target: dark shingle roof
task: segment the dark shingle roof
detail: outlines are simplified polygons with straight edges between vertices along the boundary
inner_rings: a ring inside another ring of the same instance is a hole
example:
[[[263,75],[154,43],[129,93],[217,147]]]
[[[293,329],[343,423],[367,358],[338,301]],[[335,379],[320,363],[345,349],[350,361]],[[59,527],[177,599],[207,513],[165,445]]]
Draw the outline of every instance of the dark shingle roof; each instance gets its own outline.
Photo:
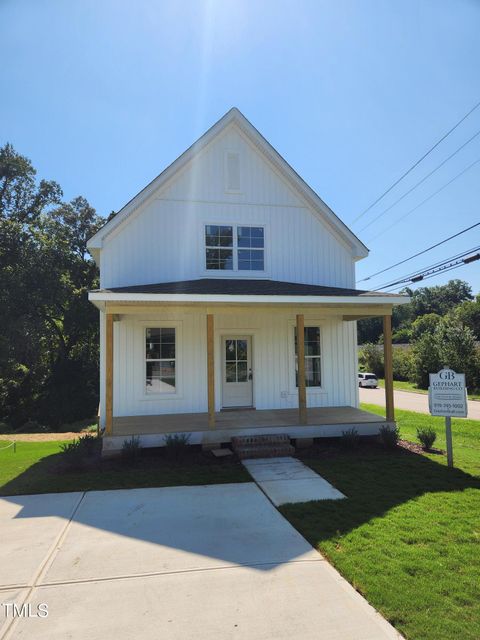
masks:
[[[398,295],[381,292],[295,283],[270,280],[246,279],[206,278],[202,279],[111,288],[99,290],[106,293],[132,293],[155,294],[196,294],[219,295],[262,295],[295,296],[317,296],[370,297],[377,296],[397,298]]]

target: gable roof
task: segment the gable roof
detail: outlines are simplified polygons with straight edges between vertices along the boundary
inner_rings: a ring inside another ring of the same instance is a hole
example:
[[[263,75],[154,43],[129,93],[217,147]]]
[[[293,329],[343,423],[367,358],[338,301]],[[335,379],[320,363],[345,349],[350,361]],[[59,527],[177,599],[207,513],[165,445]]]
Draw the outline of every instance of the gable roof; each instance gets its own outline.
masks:
[[[87,242],[87,248],[93,253],[102,248],[104,238],[125,221],[145,202],[221,133],[233,122],[278,171],[294,191],[302,196],[311,207],[319,214],[323,221],[347,243],[351,246],[354,257],[358,259],[368,256],[368,249],[359,239],[336,215],[260,133],[237,108],[233,107],[192,145],[133,198]]]

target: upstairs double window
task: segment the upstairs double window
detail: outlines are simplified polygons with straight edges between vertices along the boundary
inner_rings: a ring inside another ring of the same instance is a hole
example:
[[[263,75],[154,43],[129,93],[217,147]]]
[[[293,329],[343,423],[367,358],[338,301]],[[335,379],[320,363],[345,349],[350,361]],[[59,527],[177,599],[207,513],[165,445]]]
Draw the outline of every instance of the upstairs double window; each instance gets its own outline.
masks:
[[[264,228],[257,226],[233,225],[205,225],[205,265],[207,270],[242,271],[265,271],[265,258],[264,253],[265,247]]]

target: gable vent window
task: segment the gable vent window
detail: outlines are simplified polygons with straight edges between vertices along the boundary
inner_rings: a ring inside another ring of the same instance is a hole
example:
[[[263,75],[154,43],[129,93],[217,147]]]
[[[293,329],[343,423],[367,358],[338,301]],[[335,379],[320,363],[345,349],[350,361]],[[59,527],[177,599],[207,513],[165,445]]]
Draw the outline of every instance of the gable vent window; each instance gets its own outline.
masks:
[[[225,172],[226,170],[225,183],[226,191],[236,192],[240,192],[240,157],[239,153],[231,152],[227,152],[225,160]]]

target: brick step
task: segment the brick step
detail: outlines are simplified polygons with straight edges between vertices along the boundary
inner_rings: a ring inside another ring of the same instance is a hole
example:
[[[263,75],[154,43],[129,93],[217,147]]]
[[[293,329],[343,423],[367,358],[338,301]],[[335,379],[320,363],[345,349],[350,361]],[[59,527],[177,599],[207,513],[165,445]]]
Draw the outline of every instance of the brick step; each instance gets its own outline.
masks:
[[[257,458],[264,458],[290,456],[295,453],[295,449],[290,443],[290,439],[288,435],[284,434],[267,434],[269,435],[240,436],[232,438],[232,448],[240,459]]]
[[[232,446],[263,445],[269,444],[274,445],[290,445],[290,438],[288,434],[257,434],[259,435],[237,436],[232,437]]]
[[[272,446],[264,447],[255,446],[249,447],[240,447],[235,450],[235,452],[240,459],[267,458],[281,457],[292,456],[296,451],[292,445],[285,445],[281,447],[270,447]]]

